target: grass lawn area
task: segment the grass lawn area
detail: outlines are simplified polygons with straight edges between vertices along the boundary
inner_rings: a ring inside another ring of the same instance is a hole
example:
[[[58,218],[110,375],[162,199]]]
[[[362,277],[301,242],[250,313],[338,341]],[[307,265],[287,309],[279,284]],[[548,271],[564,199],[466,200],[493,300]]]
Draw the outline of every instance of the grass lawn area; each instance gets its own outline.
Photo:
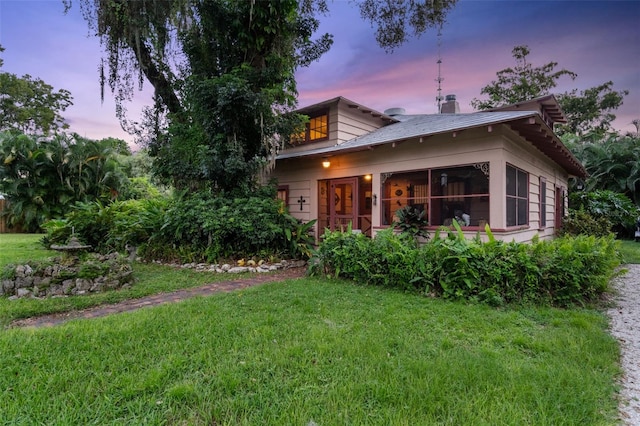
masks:
[[[636,242],[631,240],[622,240],[620,246],[620,251],[622,255],[622,262],[625,263],[636,264],[640,264],[640,242]]]
[[[616,341],[606,333],[606,318],[595,311],[527,308],[499,310],[484,306],[430,299],[381,288],[358,286],[340,281],[301,279],[197,299],[94,320],[80,320],[49,329],[11,329],[0,332],[0,413],[12,424],[81,424],[308,425],[312,420],[319,425],[419,425],[438,424],[463,425],[613,425],[616,411],[614,377],[618,374]]]
[[[19,263],[20,261],[37,260],[43,260],[56,255],[55,251],[44,249],[40,242],[44,234],[0,234],[0,268],[10,263]]]

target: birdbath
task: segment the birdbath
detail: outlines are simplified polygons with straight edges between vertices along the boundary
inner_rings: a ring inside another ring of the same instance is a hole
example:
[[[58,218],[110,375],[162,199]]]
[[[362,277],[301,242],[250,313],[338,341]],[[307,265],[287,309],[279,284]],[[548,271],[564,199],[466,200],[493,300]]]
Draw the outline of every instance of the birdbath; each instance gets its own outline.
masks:
[[[80,253],[90,249],[92,246],[90,245],[82,244],[77,237],[73,236],[68,240],[67,245],[52,245],[49,247],[53,250],[63,253],[63,257],[73,261],[77,260],[77,257]]]

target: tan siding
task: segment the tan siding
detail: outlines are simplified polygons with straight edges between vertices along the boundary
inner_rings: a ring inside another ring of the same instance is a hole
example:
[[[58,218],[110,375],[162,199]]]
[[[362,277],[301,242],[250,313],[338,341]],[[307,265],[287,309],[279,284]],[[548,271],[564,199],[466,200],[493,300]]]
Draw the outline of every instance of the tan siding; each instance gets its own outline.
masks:
[[[381,229],[381,174],[471,164],[482,162],[490,162],[490,212],[489,225],[496,231],[496,237],[504,240],[529,241],[537,234],[542,238],[552,238],[554,228],[554,189],[556,185],[567,187],[567,175],[562,169],[529,144],[522,143],[520,137],[504,126],[494,126],[491,133],[486,128],[466,130],[453,137],[451,133],[424,138],[422,144],[416,139],[398,143],[394,148],[390,143],[370,150],[332,156],[330,169],[322,169],[321,158],[305,158],[280,161],[274,173],[280,184],[290,184],[290,212],[304,220],[317,218],[318,208],[317,180],[332,179],[372,174],[372,192],[378,196],[378,204],[372,208],[372,224],[374,229]],[[530,223],[526,229],[505,231],[506,196],[505,169],[507,162],[524,170],[530,174]],[[538,196],[540,175],[547,178],[547,226],[542,232],[538,230],[539,220],[539,200]],[[303,192],[293,192],[292,182],[306,182],[295,190],[307,188],[311,203],[304,205],[302,213],[296,201]],[[351,118],[359,114],[366,115],[356,110],[348,111]],[[475,236],[475,231],[468,235]]]
[[[530,230],[538,234],[540,238],[545,239],[553,238],[555,234],[555,221],[554,217],[555,205],[555,197],[553,188],[557,186],[568,187],[568,174],[559,166],[540,152],[530,144],[521,142],[518,136],[507,131],[505,142],[505,157],[509,163],[524,170],[530,174],[530,197],[529,201],[530,211]],[[544,230],[539,230],[539,179],[542,175],[547,181],[547,222]],[[530,231],[525,231],[524,236],[529,235]]]
[[[339,116],[339,120],[337,124],[337,128],[338,132],[337,137],[337,143],[341,143],[359,136],[369,133],[374,130],[384,126],[386,124],[382,120],[360,110],[354,108],[350,108],[346,105],[340,104],[337,109]]]

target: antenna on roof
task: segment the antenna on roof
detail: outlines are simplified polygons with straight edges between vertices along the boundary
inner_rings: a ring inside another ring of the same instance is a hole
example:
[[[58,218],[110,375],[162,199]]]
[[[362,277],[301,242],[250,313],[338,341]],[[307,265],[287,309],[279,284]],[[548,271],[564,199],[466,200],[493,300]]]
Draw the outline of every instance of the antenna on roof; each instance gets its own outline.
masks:
[[[438,113],[441,113],[441,104],[443,99],[442,93],[442,89],[441,84],[444,79],[441,75],[441,65],[442,61],[441,56],[442,31],[443,24],[441,20],[438,28],[437,39],[437,48],[438,58],[437,63],[438,75],[436,80],[435,80],[438,84],[436,102],[437,100],[437,109]]]

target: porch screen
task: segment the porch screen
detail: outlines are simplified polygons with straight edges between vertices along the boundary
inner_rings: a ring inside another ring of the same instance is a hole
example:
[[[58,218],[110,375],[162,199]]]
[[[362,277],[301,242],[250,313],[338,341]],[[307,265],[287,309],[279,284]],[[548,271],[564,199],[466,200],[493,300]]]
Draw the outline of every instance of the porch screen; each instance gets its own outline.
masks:
[[[428,189],[428,179],[429,175],[428,170],[424,170],[406,173],[394,173],[389,175],[384,183],[381,202],[382,208],[382,225],[391,225],[394,220],[395,212],[400,209],[410,206],[420,211],[428,211],[429,202]]]
[[[392,225],[396,211],[407,206],[426,212],[427,218],[431,226],[450,225],[455,218],[461,226],[483,226],[489,220],[489,163],[480,163],[472,165],[433,169],[428,169],[410,172],[388,174],[383,178],[382,203],[382,225]]]

